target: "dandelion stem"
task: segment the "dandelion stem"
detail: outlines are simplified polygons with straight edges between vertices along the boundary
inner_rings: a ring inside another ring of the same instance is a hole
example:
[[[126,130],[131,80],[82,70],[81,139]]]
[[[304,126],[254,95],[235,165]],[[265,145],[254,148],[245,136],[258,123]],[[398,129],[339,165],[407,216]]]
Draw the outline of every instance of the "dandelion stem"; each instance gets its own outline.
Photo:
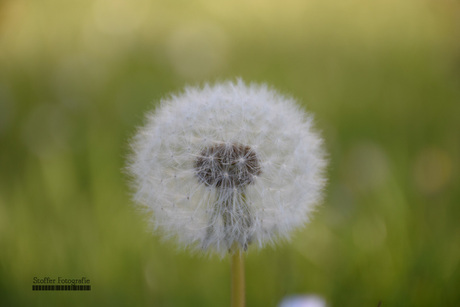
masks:
[[[232,262],[231,267],[232,288],[231,292],[231,307],[245,307],[245,286],[244,265],[244,261],[243,256],[240,250],[237,249],[233,251],[231,261]]]

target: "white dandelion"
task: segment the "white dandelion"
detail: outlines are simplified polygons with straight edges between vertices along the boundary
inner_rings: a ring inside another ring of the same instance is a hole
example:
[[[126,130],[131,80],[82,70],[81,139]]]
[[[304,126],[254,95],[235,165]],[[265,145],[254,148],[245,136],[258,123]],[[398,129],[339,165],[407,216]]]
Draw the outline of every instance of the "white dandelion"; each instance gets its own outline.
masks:
[[[215,252],[222,255],[234,250],[245,250],[250,246],[262,247],[282,239],[287,239],[292,230],[307,223],[320,200],[325,181],[323,172],[326,164],[322,148],[322,139],[313,129],[313,118],[299,107],[293,98],[287,97],[264,85],[247,84],[240,80],[212,85],[207,85],[202,88],[188,87],[183,92],[162,100],[160,106],[147,116],[146,125],[139,129],[132,143],[132,154],[127,168],[134,179],[135,200],[152,213],[152,223],[167,237],[175,237],[182,245],[195,249]]]

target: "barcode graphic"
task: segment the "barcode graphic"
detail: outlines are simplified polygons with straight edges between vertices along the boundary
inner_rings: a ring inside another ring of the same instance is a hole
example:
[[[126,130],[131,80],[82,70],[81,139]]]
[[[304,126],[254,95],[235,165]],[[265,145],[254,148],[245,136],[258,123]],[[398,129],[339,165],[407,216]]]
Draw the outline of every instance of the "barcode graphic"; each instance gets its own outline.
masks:
[[[91,289],[91,285],[33,285],[32,288],[33,291],[90,291]]]

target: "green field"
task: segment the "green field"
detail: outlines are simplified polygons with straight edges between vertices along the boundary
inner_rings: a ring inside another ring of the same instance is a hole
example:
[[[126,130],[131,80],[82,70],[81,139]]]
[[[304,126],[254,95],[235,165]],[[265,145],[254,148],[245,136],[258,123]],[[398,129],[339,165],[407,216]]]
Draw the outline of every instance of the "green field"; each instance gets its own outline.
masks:
[[[452,0],[390,0],[228,1],[78,0],[5,0],[0,3],[0,306],[230,306],[230,260],[191,254],[152,232],[133,204],[127,176],[122,172],[129,151],[128,142],[145,115],[161,98],[184,87],[240,77],[246,81],[265,82],[299,100],[306,110],[315,114],[316,127],[321,130],[329,156],[328,181],[324,202],[311,224],[293,234],[292,241],[260,250],[250,248],[246,260],[247,306],[277,306],[284,297],[293,294],[317,294],[331,306],[397,306],[460,306],[460,2]],[[32,291],[33,278],[90,278],[92,291]]]

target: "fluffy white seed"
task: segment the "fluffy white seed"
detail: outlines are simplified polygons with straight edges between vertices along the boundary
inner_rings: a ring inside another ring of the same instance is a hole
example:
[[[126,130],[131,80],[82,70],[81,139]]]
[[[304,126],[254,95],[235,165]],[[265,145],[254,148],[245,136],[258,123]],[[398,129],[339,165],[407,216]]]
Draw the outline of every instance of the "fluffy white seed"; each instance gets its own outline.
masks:
[[[152,222],[155,227],[161,229],[166,237],[175,237],[185,246],[224,254],[234,247],[245,249],[251,244],[261,247],[278,239],[287,238],[292,230],[306,223],[315,207],[321,200],[321,191],[325,183],[323,172],[326,164],[322,149],[322,139],[312,129],[312,117],[301,110],[293,99],[282,95],[264,85],[247,85],[239,80],[200,88],[188,87],[181,93],[162,100],[160,106],[147,116],[146,125],[139,129],[132,142],[132,154],[129,161],[128,169],[133,178],[136,201],[152,212]]]

